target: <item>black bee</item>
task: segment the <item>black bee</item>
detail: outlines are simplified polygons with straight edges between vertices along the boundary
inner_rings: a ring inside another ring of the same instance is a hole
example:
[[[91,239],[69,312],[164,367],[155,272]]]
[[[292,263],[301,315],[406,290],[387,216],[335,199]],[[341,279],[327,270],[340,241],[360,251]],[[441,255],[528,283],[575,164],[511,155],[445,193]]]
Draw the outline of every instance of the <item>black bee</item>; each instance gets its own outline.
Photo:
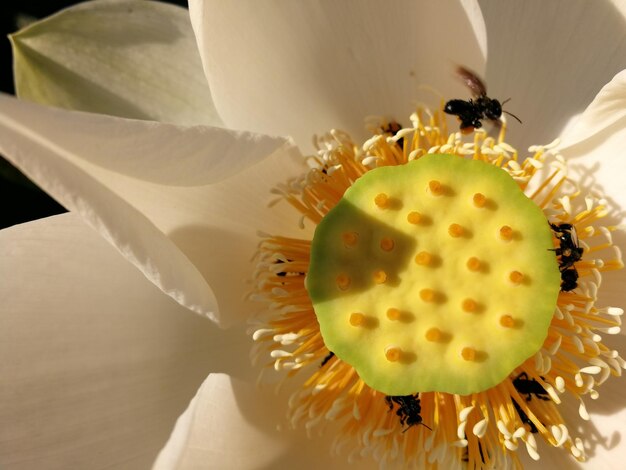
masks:
[[[381,130],[384,135],[388,135],[393,136],[399,131],[402,129],[402,125],[396,121],[392,120],[388,122],[388,123],[381,127]]]
[[[538,430],[534,423],[531,421],[527,415],[521,408],[515,400],[511,400],[522,422],[523,423],[528,425],[530,429],[530,432],[534,434],[538,432]]]
[[[305,273],[303,272],[284,271],[280,271],[275,274],[280,277],[295,276],[299,275],[304,277]],[[286,260],[277,259],[274,264],[281,264],[290,262],[294,261],[289,259],[285,261]]]
[[[529,378],[526,372],[522,372],[521,374],[516,377],[513,381],[513,385],[517,391],[521,395],[526,395],[526,401],[530,401],[533,395],[537,398],[543,400],[550,400],[549,396],[547,392],[543,387],[537,380]]]
[[[549,223],[559,242],[559,247],[553,250],[559,258],[559,268],[562,280],[561,287],[561,291],[571,291],[577,287],[578,273],[574,266],[576,262],[581,260],[584,250],[579,246],[576,231],[573,225],[565,223],[557,224]]]
[[[320,368],[327,364],[330,359],[335,356],[334,352],[331,351],[323,360],[321,364],[320,363]]]
[[[407,426],[403,432],[405,432],[412,426],[421,424],[432,431],[433,430],[422,422],[420,400],[418,394],[415,395],[401,396],[386,396],[385,401],[389,407],[389,411],[393,409],[394,403],[399,405],[396,411],[396,415],[400,418],[400,423]]]
[[[383,135],[392,137],[396,135],[396,133],[402,129],[402,125],[395,120],[391,120],[385,125],[380,128]],[[399,138],[396,143],[402,150],[404,142],[404,138]]]
[[[458,66],[456,71],[458,75],[464,83],[471,91],[474,98],[468,100],[454,99],[450,100],[445,104],[444,109],[445,113],[457,116],[461,122],[460,129],[462,133],[469,133],[477,129],[482,127],[482,119],[488,119],[500,126],[499,120],[503,112],[511,116],[521,123],[521,120],[514,115],[502,109],[502,105],[508,101],[508,99],[501,103],[496,99],[489,98],[487,95],[486,87],[482,80],[471,71],[462,66]]]

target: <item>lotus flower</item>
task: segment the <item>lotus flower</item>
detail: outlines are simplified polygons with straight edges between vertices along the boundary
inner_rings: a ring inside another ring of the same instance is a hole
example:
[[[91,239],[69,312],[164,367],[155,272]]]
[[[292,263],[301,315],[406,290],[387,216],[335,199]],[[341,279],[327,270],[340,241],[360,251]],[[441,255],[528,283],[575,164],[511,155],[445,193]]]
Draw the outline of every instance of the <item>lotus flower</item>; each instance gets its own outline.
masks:
[[[319,403],[301,401],[303,380],[321,375],[320,361],[336,361],[321,344],[297,363],[289,347],[304,336],[279,333],[271,318],[254,327],[253,337],[271,345],[273,362],[309,365],[282,385],[295,399],[253,385],[258,372],[247,364],[251,341],[243,321],[264,308],[254,298],[275,302],[277,290],[266,290],[268,276],[288,278],[287,271],[299,274],[295,258],[279,257],[285,239],[311,240],[314,219],[326,211],[319,198],[306,199],[310,171],[327,170],[324,155],[336,156],[336,143],[359,142],[342,148],[366,149],[332,169],[336,178],[355,160],[362,174],[391,155],[383,148],[410,134],[384,135],[391,118],[374,124],[381,135],[370,140],[361,125],[367,115],[385,115],[404,121],[416,108],[421,85],[429,84],[447,98],[466,97],[468,92],[454,78],[451,64],[463,64],[488,78],[490,96],[513,97],[508,105],[525,123],[507,128],[513,144],[521,148],[561,136],[558,144],[532,147],[537,170],[545,154],[562,155],[581,189],[602,189],[611,212],[598,214],[607,228],[581,232],[583,236],[603,233],[610,254],[602,266],[618,267],[621,235],[611,230],[619,223],[626,198],[619,176],[625,162],[618,154],[626,134],[624,115],[624,12],[608,2],[545,12],[546,6],[477,5],[470,2],[373,2],[353,4],[330,2],[190,2],[190,12],[158,3],[123,0],[88,2],[34,24],[13,36],[19,98],[0,96],[0,151],[71,212],[3,230],[2,278],[4,367],[2,461],[6,467],[114,467],[199,468],[345,468],[347,460],[363,455],[358,468],[406,461],[419,466],[423,448],[393,450],[400,438],[428,432],[418,425],[402,433],[402,425],[379,399],[376,418],[395,425],[396,434],[376,447],[364,441],[385,436],[365,433],[355,410],[351,433],[331,422],[318,437]],[[617,378],[602,386],[598,402],[587,403],[591,421],[581,421],[588,409],[564,400],[562,416],[581,427],[570,427],[568,450],[580,460],[584,450],[590,463],[578,464],[565,451],[535,441],[530,431],[498,430],[507,448],[523,441],[529,451],[515,454],[532,469],[536,455],[560,468],[619,468],[623,448],[618,431],[626,418]],[[604,277],[596,305],[623,305],[618,272]],[[482,155],[515,154],[510,145],[478,131],[475,144]],[[451,130],[429,138],[435,149],[458,153],[468,142]],[[458,448],[434,446],[432,462],[462,464],[462,442]],[[416,112],[410,132],[449,126],[435,110],[431,120]],[[623,336],[601,338],[617,368],[595,366],[617,376],[620,364],[616,353]],[[617,333],[619,308],[602,310],[607,333]],[[291,408],[291,421],[305,423],[294,430],[276,429]],[[343,130],[317,140],[318,155],[310,143],[311,136],[334,128]],[[308,167],[302,155],[317,154],[321,166]],[[418,157],[420,146],[415,144],[401,155]],[[560,211],[576,218],[561,200]],[[468,460],[481,464],[474,448]],[[580,18],[589,26],[581,31]]]

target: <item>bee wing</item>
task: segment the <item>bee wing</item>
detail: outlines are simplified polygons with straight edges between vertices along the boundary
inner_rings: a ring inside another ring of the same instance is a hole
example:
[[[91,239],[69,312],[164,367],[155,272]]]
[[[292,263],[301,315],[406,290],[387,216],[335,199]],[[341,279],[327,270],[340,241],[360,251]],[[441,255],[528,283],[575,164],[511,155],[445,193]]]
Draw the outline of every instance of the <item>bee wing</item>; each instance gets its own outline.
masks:
[[[482,80],[473,72],[466,68],[462,66],[458,66],[456,70],[457,74],[468,88],[472,91],[474,95],[479,96],[486,96],[486,87]]]

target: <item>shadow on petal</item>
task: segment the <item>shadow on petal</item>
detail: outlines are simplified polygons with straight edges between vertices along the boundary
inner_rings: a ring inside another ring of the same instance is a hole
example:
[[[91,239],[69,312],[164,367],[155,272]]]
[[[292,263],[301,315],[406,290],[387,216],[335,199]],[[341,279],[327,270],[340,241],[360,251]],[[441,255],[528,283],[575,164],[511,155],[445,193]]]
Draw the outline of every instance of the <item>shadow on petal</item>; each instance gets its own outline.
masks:
[[[204,226],[186,226],[176,230],[168,235],[171,239],[189,259],[193,260],[196,267],[204,277],[216,295],[218,304],[220,324],[226,328],[233,325],[245,323],[251,316],[254,311],[259,309],[259,305],[245,299],[252,289],[251,281],[253,274],[254,264],[253,259],[255,252],[254,248],[257,242],[254,238],[254,227],[251,227],[248,236],[221,228]]]
[[[486,77],[490,96],[512,98],[505,108],[520,117],[524,124],[510,123],[511,143],[522,148],[532,144],[552,141],[561,131],[571,117],[583,111],[604,85],[626,66],[626,24],[620,11],[609,1],[588,2],[577,0],[556,2],[533,1],[513,4],[509,2],[480,2],[487,27],[489,54]]]

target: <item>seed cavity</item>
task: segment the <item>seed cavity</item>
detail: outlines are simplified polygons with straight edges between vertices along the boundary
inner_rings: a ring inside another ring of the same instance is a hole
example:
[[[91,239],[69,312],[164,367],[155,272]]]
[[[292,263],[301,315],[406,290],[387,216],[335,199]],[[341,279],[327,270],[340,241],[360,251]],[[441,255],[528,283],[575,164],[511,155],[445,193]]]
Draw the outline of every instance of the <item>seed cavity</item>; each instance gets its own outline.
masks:
[[[436,292],[432,289],[426,288],[425,289],[421,289],[419,293],[421,299],[425,302],[432,302],[434,301],[436,296]]]
[[[438,196],[442,195],[444,191],[444,188],[440,181],[436,180],[432,180],[428,183],[431,194]]]
[[[466,265],[469,270],[475,272],[479,271],[481,269],[482,265],[479,259],[475,257],[470,257],[467,261]]]
[[[411,224],[415,225],[419,224],[422,220],[422,216],[419,212],[415,211],[412,211],[407,214],[407,221]]]
[[[426,339],[431,342],[435,342],[441,340],[442,336],[442,331],[437,328],[433,327],[426,331],[425,337]]]
[[[336,278],[336,284],[339,289],[344,291],[348,289],[350,287],[351,281],[350,277],[346,274],[344,273],[340,273]]]
[[[449,226],[448,231],[449,235],[454,238],[457,238],[463,236],[465,232],[464,228],[460,225],[456,223],[454,223]]]
[[[387,275],[385,271],[383,270],[375,270],[373,274],[373,279],[376,284],[384,284],[387,280]]]
[[[462,307],[463,311],[470,313],[475,312],[478,310],[478,305],[476,301],[470,298],[465,298],[462,303]]]
[[[461,352],[461,355],[464,360],[469,361],[474,361],[476,358],[476,351],[474,348],[470,347],[464,347]]]
[[[524,276],[521,272],[517,271],[511,271],[509,275],[509,280],[514,284],[518,285],[522,283],[524,279]]]
[[[419,265],[424,266],[428,266],[432,264],[433,262],[433,255],[428,252],[424,251],[422,251],[417,254],[415,258],[415,262]]]
[[[390,204],[390,200],[389,196],[385,193],[380,193],[375,196],[374,201],[375,205],[381,209],[385,209],[388,208]]]
[[[501,227],[499,231],[500,237],[502,240],[509,241],[513,238],[513,230],[510,226],[506,225],[505,225]]]
[[[356,327],[359,326],[363,326],[365,323],[365,315],[361,313],[355,312],[350,315],[350,319],[349,320],[351,325]]]
[[[387,346],[385,349],[385,353],[386,359],[390,362],[397,362],[401,359],[402,352],[398,347],[392,346]]]
[[[345,246],[350,247],[352,247],[356,245],[358,241],[358,234],[355,232],[344,232],[342,235],[342,239]]]
[[[381,239],[380,244],[380,248],[384,251],[389,252],[393,250],[395,246],[395,244],[394,240],[388,237],[385,237]]]
[[[473,196],[473,202],[475,207],[480,208],[484,207],[486,203],[487,199],[482,193],[475,193]]]
[[[401,316],[401,312],[399,309],[395,308],[392,307],[387,310],[386,314],[388,319],[394,321],[395,321],[399,320]]]

